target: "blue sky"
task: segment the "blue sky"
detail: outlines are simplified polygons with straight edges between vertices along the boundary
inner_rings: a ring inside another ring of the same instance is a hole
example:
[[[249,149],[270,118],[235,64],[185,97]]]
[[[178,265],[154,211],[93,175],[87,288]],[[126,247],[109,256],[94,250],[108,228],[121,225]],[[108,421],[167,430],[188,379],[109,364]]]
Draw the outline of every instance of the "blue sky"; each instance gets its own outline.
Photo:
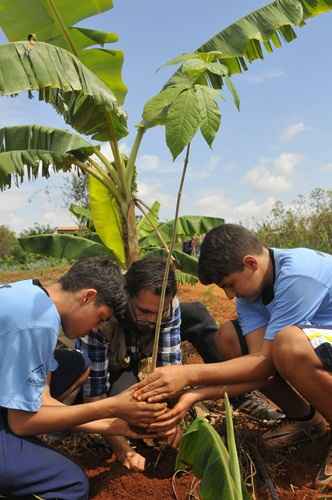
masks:
[[[251,65],[248,72],[233,78],[241,98],[241,112],[236,111],[229,93],[223,92],[226,99],[222,104],[222,127],[211,151],[198,135],[194,142],[181,210],[182,214],[203,214],[223,217],[228,221],[248,221],[266,216],[277,199],[288,204],[300,194],[307,194],[315,187],[330,188],[332,175],[332,122],[330,113],[331,57],[331,12],[311,20],[306,27],[298,30],[298,39]],[[129,90],[124,107],[128,113],[130,130],[139,121],[144,103],[159,90],[172,72],[172,68],[156,69],[163,63],[180,53],[192,51],[215,33],[249,12],[266,4],[264,1],[232,2],[217,0],[205,0],[204,4],[190,0],[169,0],[165,2],[150,0],[133,1],[127,0],[115,0],[113,10],[84,22],[83,25],[118,32],[119,42],[109,46],[122,49],[125,53],[124,78]],[[52,180],[31,182],[0,194],[0,223],[19,231],[35,222],[54,225],[67,225],[73,222],[64,206],[63,193],[64,177],[56,176]],[[146,133],[138,160],[138,178],[141,197],[149,204],[158,198],[162,204],[161,217],[166,218],[173,217],[176,193],[183,157],[174,163],[165,145],[164,129],[159,127]],[[37,123],[66,128],[62,120],[48,105],[22,96],[16,99],[2,98],[0,104],[0,126],[28,123]],[[132,132],[123,142],[123,149],[128,150],[133,139]],[[0,33],[0,41],[4,42],[4,36]]]

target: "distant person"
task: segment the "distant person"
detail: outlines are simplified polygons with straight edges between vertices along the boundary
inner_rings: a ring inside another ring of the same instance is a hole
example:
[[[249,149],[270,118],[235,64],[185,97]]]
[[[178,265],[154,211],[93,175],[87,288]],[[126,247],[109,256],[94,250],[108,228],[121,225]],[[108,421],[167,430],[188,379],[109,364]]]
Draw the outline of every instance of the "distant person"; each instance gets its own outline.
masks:
[[[67,337],[73,339],[87,334],[91,329],[99,327],[114,316],[121,318],[126,306],[126,296],[120,269],[107,257],[96,257],[77,261],[55,284],[45,287],[37,280],[28,280],[2,285],[0,289],[0,432],[0,494],[19,497],[35,495],[44,499],[85,500],[89,498],[88,480],[82,470],[67,458],[41,443],[35,436],[56,431],[73,430],[100,433],[104,435],[119,434],[136,437],[140,436],[130,428],[130,424],[147,425],[164,411],[164,405],[140,403],[133,399],[130,390],[114,397],[75,406],[66,406],[54,397],[54,392],[59,392],[59,387],[50,388],[51,375],[58,367],[54,352],[61,327]],[[80,374],[84,374],[84,367],[67,365],[68,373],[62,373],[62,392],[70,392]]]
[[[258,387],[269,391],[270,397],[282,407],[288,418],[279,427],[266,432],[263,437],[270,446],[285,446],[299,442],[306,438],[325,435],[327,427],[322,415],[332,424],[332,405],[330,399],[332,385],[332,256],[324,253],[302,248],[284,250],[266,247],[250,231],[238,225],[226,224],[211,230],[203,241],[199,263],[199,277],[203,284],[215,283],[224,290],[229,299],[235,297],[240,327],[245,338],[249,354],[216,364],[192,365],[159,368],[142,383],[142,388],[135,393],[136,397],[153,401],[161,401],[173,396],[186,386],[202,386],[184,394],[174,409],[160,419],[159,429],[165,421],[174,423],[195,400],[222,396],[225,391],[231,394],[238,393]],[[316,478],[316,486],[321,487],[332,487],[332,452],[331,447],[327,457]],[[233,328],[233,340],[238,338]],[[232,324],[228,332],[232,338]]]

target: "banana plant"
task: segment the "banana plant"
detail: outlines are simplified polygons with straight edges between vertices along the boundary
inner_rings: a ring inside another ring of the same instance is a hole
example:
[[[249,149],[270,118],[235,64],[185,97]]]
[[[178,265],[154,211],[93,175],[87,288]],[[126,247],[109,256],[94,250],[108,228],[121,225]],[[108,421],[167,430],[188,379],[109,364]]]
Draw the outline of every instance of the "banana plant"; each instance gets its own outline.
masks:
[[[232,415],[232,410],[226,393],[225,396],[226,439],[225,441],[209,422],[204,418],[196,418],[185,432],[181,441],[176,463],[176,471],[186,471],[190,470],[196,477],[200,479],[200,489],[199,491],[201,500],[213,500],[217,499],[228,500],[250,500],[249,494],[245,485],[242,481],[240,468],[236,445]]]
[[[68,151],[57,157],[54,150],[47,152],[53,157],[57,169],[68,169],[70,161],[89,175],[90,206],[96,229],[104,243],[114,252],[124,267],[139,256],[135,209],[143,207],[136,199],[136,157],[144,135],[149,128],[160,125],[165,127],[167,144],[174,159],[189,145],[199,130],[210,148],[221,124],[220,91],[225,84],[232,94],[236,107],[239,108],[239,97],[231,80],[231,75],[247,70],[249,64],[263,57],[263,47],[268,52],[280,47],[282,38],[288,43],[296,37],[294,28],[303,26],[308,19],[332,9],[332,0],[276,0],[268,5],[251,13],[220,32],[190,54],[183,55],[170,62],[181,65],[158,95],[147,102],[143,111],[143,119],[137,128],[136,136],[128,158],[120,154],[118,141],[127,134],[126,117],[118,102],[120,84],[119,75],[111,72],[120,66],[105,64],[106,49],[91,49],[91,45],[112,42],[116,37],[112,34],[74,26],[78,21],[110,9],[113,5],[111,0],[83,0],[74,5],[67,0],[34,0],[28,3],[23,0],[0,0],[0,25],[10,40],[25,39],[30,32],[29,40],[0,46],[0,66],[8,68],[0,80],[0,95],[14,96],[23,91],[38,92],[40,99],[52,105],[73,128],[93,139],[110,142],[113,154],[112,162],[96,147],[90,157],[81,159]],[[22,143],[15,144],[14,136],[8,129],[2,134],[11,136],[11,142],[2,140],[0,155],[20,151],[15,157],[17,162],[8,167],[8,160],[0,163],[4,188],[9,186],[14,175],[18,173],[20,181],[24,164],[32,175],[37,175],[37,162],[47,149],[47,141],[43,141],[43,148],[38,153]],[[51,162],[43,161],[42,175],[49,175]],[[28,126],[30,135],[36,132],[32,126]],[[50,45],[35,39],[55,43]],[[65,158],[61,167],[61,155]]]

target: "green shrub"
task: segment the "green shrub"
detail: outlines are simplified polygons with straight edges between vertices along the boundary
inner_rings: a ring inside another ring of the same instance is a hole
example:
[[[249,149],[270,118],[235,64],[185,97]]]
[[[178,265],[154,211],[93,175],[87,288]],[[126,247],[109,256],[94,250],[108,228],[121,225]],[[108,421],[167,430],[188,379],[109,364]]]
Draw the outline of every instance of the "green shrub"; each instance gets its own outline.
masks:
[[[260,240],[268,246],[279,248],[285,248],[306,247],[311,248],[329,253],[332,253],[332,190],[325,190],[320,188],[316,188],[307,196],[300,195],[290,208],[286,208],[280,200],[276,203],[269,216],[261,223],[257,224],[257,234]]]
[[[1,224],[0,229],[0,258],[2,258],[12,256],[19,246],[15,233],[12,231],[7,227]]]

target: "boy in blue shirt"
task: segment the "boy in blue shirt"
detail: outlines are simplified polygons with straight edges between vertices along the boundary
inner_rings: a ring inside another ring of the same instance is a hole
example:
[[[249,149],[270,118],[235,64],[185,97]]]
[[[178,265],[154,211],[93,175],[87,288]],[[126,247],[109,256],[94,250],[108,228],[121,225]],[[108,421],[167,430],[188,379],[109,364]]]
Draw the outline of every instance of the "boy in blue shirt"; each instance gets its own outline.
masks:
[[[0,456],[0,494],[20,496],[37,495],[45,499],[88,500],[88,481],[79,467],[63,456],[42,444],[34,436],[44,433],[66,430],[79,430],[107,435],[118,434],[138,437],[127,424],[147,425],[165,410],[163,404],[142,404],[134,400],[130,391],[98,401],[74,406],[65,406],[51,395],[49,385],[52,373],[57,367],[54,351],[61,327],[67,337],[73,339],[85,335],[92,329],[100,326],[114,315],[121,318],[126,306],[126,296],[120,269],[107,257],[94,257],[78,261],[55,283],[45,288],[36,280],[28,280],[0,286]]]
[[[248,347],[249,354],[216,364],[158,368],[152,375],[141,384],[141,388],[135,393],[136,397],[150,401],[164,401],[188,385],[200,385],[198,389],[185,392],[175,407],[160,418],[160,424],[152,424],[152,427],[161,428],[166,423],[175,422],[196,400],[222,397],[225,391],[232,395],[257,388],[268,393],[270,398],[279,404],[289,418],[297,421],[299,427],[313,428],[319,436],[326,431],[323,420],[316,410],[331,424],[332,420],[332,404],[329,396],[332,392],[332,256],[309,249],[294,249],[282,250],[266,248],[251,232],[240,226],[232,224],[225,224],[214,229],[207,234],[201,248],[199,263],[199,277],[203,284],[215,283],[222,288],[230,299],[235,297],[240,326]],[[332,483],[332,453],[330,449],[326,462],[317,475],[316,485],[325,487]],[[265,441],[277,442],[295,426],[286,421],[279,432],[272,431],[264,435]],[[228,325],[228,333],[236,339],[236,333],[232,325]]]

